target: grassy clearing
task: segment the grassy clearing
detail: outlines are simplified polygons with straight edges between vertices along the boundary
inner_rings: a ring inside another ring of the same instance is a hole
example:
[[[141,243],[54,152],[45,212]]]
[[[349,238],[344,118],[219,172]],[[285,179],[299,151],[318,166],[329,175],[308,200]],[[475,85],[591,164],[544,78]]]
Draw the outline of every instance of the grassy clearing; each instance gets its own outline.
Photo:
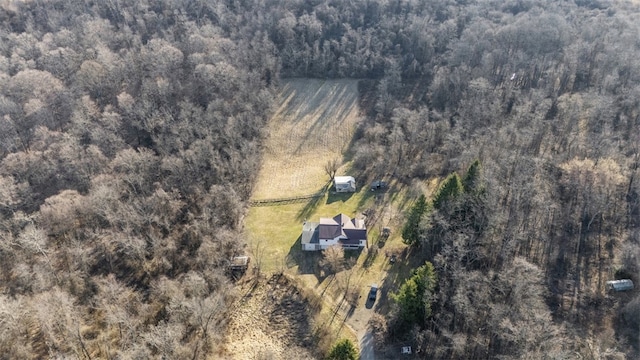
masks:
[[[370,284],[376,283],[381,286],[381,297],[375,308],[383,311],[388,308],[388,294],[394,291],[417,265],[409,262],[408,248],[402,243],[401,232],[405,211],[411,206],[418,193],[430,193],[438,185],[435,180],[396,190],[395,183],[386,194],[377,195],[365,189],[353,194],[330,194],[311,202],[251,208],[245,222],[249,242],[252,250],[264,273],[285,272],[295,276],[305,287],[315,290],[331,303],[338,303],[342,297],[344,292],[335,280],[351,271],[351,287],[357,290],[360,298],[356,307],[348,322],[356,332],[366,327],[366,320],[371,310],[364,307]],[[331,217],[340,212],[353,216],[362,216],[363,212],[374,213],[369,219],[369,249],[346,255],[357,260],[352,268],[342,272],[334,279],[331,274],[325,274],[319,265],[322,258],[322,253],[306,252],[301,251],[300,238],[303,220],[316,221],[320,217]],[[391,236],[385,241],[381,241],[380,235],[382,227],[391,227]],[[398,260],[393,266],[388,260],[394,253]],[[344,313],[350,312],[346,304],[342,309]]]
[[[359,118],[357,80],[348,80],[289,79],[283,82],[279,105],[268,126],[268,136],[261,171],[253,195],[253,199],[266,199],[311,194],[321,189],[329,179],[322,168],[329,160],[342,158],[353,136]]]
[[[364,197],[366,190],[353,194],[334,194],[328,193],[324,197],[313,199],[306,203],[297,203],[273,206],[255,207],[251,208],[245,222],[249,242],[252,252],[261,266],[263,272],[270,273],[285,270],[298,273],[300,265],[290,260],[300,258],[301,251],[300,238],[303,220],[316,221],[320,217],[332,217],[341,212],[353,217],[358,214],[361,201],[365,201]]]
[[[363,298],[366,285],[372,283],[382,283],[387,271],[391,269],[388,261],[391,254],[402,255],[406,247],[402,242],[400,233],[405,209],[410,207],[417,194],[425,191],[429,192],[436,186],[435,182],[414,184],[399,191],[391,190],[385,194],[373,193],[364,188],[353,194],[333,194],[329,192],[322,198],[313,199],[306,203],[298,203],[251,208],[245,220],[245,225],[248,242],[256,262],[265,274],[284,271],[294,274],[310,288],[322,289],[328,286],[325,282],[327,278],[319,273],[318,264],[322,255],[318,253],[308,253],[301,250],[300,238],[303,220],[316,221],[321,217],[332,217],[341,212],[353,217],[364,216],[363,213],[369,213],[369,242],[370,248],[354,256],[356,259],[354,279],[363,287]],[[379,242],[382,227],[390,227],[392,231],[391,235],[385,242]]]
[[[350,328],[334,316],[328,303],[312,289],[306,287],[296,278],[285,274],[265,277],[246,277],[238,287],[242,296],[230,319],[227,343],[214,358],[237,359],[263,359],[267,358],[278,359],[314,359],[328,352],[332,344],[339,339],[347,338],[357,343],[356,336]]]
[[[371,192],[357,173],[350,172],[358,182],[359,191],[352,194],[336,194],[329,191],[322,197],[312,199],[307,202],[255,207],[250,208],[244,222],[247,238],[254,261],[263,274],[284,273],[291,275],[304,291],[310,291],[321,299],[323,304],[314,322],[319,336],[332,342],[344,337],[363,336],[367,322],[374,310],[365,306],[370,284],[375,283],[381,287],[379,300],[375,304],[375,311],[385,311],[388,307],[388,294],[396,289],[415,264],[409,264],[407,249],[401,240],[400,231],[405,212],[420,193],[430,194],[437,186],[437,181],[418,182],[409,186],[399,186],[391,178],[388,192]],[[325,163],[336,158],[341,159],[351,140],[358,118],[356,81],[329,81],[296,79],[284,82],[280,107],[269,125],[269,136],[264,161],[254,193],[253,200],[279,198],[310,194],[330,186],[323,168]],[[369,248],[360,252],[348,253],[346,257],[356,261],[351,266],[337,274],[327,274],[320,264],[322,252],[302,252],[300,242],[303,220],[316,221],[321,217],[332,217],[342,212],[353,218],[366,215],[369,233]],[[350,289],[356,293],[355,306],[344,300],[347,277]],[[391,237],[381,242],[380,234],[383,227],[391,227]],[[345,174],[350,164],[344,164],[337,174]],[[390,265],[389,257],[396,254],[398,262]],[[326,343],[320,347],[326,347],[332,344]]]

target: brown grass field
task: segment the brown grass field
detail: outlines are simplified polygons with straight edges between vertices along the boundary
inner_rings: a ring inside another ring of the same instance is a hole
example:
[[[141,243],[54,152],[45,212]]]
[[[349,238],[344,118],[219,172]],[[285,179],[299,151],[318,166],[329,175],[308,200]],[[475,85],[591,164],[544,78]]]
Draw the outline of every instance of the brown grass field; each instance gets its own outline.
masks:
[[[342,160],[342,154],[348,147],[359,119],[357,80],[288,79],[283,81],[278,107],[268,126],[268,136],[261,170],[253,195],[253,199],[269,199],[310,194],[318,191],[330,180],[324,171],[324,164],[333,159]]]

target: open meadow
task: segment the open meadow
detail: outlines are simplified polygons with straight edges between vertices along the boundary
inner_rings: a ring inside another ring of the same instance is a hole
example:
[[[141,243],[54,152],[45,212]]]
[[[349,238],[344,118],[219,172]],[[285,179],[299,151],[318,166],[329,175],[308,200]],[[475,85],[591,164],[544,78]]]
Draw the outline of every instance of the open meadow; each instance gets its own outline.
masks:
[[[278,107],[268,126],[268,135],[260,174],[253,193],[252,199],[269,199],[312,194],[322,189],[329,179],[324,170],[324,166],[327,162],[336,159],[342,162],[342,155],[349,145],[354,133],[359,118],[357,80],[283,79]]]

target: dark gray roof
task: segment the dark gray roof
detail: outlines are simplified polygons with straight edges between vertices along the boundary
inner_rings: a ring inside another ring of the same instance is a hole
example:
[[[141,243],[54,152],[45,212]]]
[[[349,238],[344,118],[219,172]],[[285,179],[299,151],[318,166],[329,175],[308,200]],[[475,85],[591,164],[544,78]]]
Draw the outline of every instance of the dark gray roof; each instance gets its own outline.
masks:
[[[355,241],[363,240],[367,239],[367,233],[366,229],[344,229],[343,231],[346,237],[350,239],[357,240]]]
[[[336,215],[333,219],[334,220],[336,224],[338,224],[342,226],[342,228],[353,228],[354,224],[352,223],[350,218],[344,214],[340,214]]]
[[[356,239],[348,238],[346,239],[341,239],[340,238],[339,243],[349,245],[359,245],[360,241],[360,239]]]
[[[334,225],[320,224],[319,227],[319,237],[322,239],[333,239],[340,236],[342,233],[339,225]]]
[[[339,214],[331,218],[321,218],[318,226],[319,230],[318,235],[320,239],[334,239],[338,237],[346,237],[346,240],[341,240],[341,242],[346,244],[359,242],[361,240],[367,240],[367,231],[363,221],[356,219],[352,219],[344,214]]]

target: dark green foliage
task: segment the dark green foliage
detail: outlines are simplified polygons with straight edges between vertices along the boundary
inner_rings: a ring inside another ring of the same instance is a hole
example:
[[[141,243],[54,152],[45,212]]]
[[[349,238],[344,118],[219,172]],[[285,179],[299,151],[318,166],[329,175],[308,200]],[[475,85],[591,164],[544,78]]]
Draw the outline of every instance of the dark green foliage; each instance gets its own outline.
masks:
[[[427,219],[422,222],[423,226],[420,232],[420,240],[424,245],[428,260],[432,258],[445,246],[449,246],[457,239],[465,239],[458,249],[469,255],[462,258],[469,267],[477,266],[486,260],[487,249],[483,245],[482,236],[489,223],[487,204],[487,198],[480,179],[481,163],[476,160],[469,168],[464,178],[465,187],[456,172],[450,174],[441,185],[434,198],[434,210]]]
[[[336,343],[332,349],[327,357],[328,360],[358,360],[358,352],[356,348],[352,342],[348,339],[344,339]]]
[[[461,181],[457,173],[452,173],[446,178],[434,196],[433,202],[433,206],[435,209],[439,209],[446,205],[447,203],[452,201],[465,191]]]
[[[482,187],[480,183],[481,181],[480,177],[482,168],[481,164],[479,160],[475,160],[469,167],[463,179],[462,180],[462,184],[465,192],[472,193],[480,191]]]
[[[431,305],[433,298],[433,291],[437,283],[437,276],[431,262],[427,262],[422,266],[417,268],[412,276],[404,281],[397,293],[390,295],[398,307],[400,323],[402,327],[409,327],[415,324],[422,326],[425,320],[431,316]]]
[[[415,243],[419,240],[420,230],[420,224],[424,214],[428,211],[428,206],[425,195],[421,195],[411,209],[408,217],[404,226],[402,230],[402,234],[403,242],[410,245]]]

